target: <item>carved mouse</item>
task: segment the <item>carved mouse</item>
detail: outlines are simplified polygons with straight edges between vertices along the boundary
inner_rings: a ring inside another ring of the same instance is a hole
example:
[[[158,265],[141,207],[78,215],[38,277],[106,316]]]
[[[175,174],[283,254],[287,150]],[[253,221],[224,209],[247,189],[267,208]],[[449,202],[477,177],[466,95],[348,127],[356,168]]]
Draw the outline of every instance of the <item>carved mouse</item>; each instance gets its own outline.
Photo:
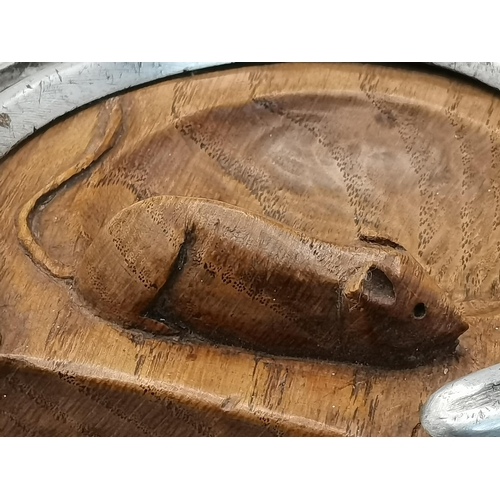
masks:
[[[468,327],[438,285],[403,248],[364,242],[352,247],[342,247],[316,240],[276,222],[223,203],[202,199],[167,196],[158,196],[139,202],[119,212],[101,231],[87,250],[77,270],[75,284],[82,296],[101,316],[125,326],[171,335],[186,330],[215,343],[242,347],[274,355],[320,358],[398,368],[418,365],[454,351],[458,338]]]

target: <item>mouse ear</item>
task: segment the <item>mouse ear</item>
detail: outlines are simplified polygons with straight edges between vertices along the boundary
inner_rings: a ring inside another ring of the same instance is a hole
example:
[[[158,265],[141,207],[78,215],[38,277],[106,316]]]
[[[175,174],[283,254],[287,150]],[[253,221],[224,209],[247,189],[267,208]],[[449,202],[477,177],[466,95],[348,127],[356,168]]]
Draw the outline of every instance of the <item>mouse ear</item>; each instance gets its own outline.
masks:
[[[383,271],[373,265],[367,271],[360,284],[360,295],[365,298],[368,302],[384,306],[389,306],[394,304],[396,300],[396,297],[393,283]]]

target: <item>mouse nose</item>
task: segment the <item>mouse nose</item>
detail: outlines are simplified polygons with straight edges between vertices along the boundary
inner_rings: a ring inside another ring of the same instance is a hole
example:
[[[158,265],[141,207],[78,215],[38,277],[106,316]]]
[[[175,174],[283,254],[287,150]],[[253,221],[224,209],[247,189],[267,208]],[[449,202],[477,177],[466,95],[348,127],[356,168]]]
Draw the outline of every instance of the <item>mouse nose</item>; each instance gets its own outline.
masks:
[[[440,327],[435,330],[434,338],[434,342],[438,344],[444,343],[443,344],[455,341],[469,328],[469,324],[465,321],[456,309],[452,306],[450,306],[447,313],[442,316]]]

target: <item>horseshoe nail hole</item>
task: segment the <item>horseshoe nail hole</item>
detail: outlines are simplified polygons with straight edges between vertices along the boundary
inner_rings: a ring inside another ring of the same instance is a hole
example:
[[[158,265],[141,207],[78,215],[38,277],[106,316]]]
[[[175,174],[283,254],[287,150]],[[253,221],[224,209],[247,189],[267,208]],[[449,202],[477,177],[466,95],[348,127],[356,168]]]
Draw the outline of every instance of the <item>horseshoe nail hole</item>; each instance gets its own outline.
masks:
[[[416,319],[421,319],[425,317],[426,313],[426,307],[424,303],[419,303],[415,305],[414,309],[413,314]]]

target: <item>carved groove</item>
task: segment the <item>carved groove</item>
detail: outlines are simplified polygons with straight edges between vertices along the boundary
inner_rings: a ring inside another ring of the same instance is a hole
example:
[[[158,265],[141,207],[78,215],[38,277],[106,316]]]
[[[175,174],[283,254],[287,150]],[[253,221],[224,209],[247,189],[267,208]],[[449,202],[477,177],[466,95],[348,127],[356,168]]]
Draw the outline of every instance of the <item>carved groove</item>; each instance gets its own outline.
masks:
[[[185,236],[174,262],[170,274],[168,275],[164,285],[159,290],[154,299],[148,307],[141,315],[145,318],[148,318],[182,330],[187,330],[186,326],[182,321],[176,320],[175,316],[170,312],[172,308],[170,294],[172,289],[180,277],[195,242],[195,230],[194,226],[185,231]]]

